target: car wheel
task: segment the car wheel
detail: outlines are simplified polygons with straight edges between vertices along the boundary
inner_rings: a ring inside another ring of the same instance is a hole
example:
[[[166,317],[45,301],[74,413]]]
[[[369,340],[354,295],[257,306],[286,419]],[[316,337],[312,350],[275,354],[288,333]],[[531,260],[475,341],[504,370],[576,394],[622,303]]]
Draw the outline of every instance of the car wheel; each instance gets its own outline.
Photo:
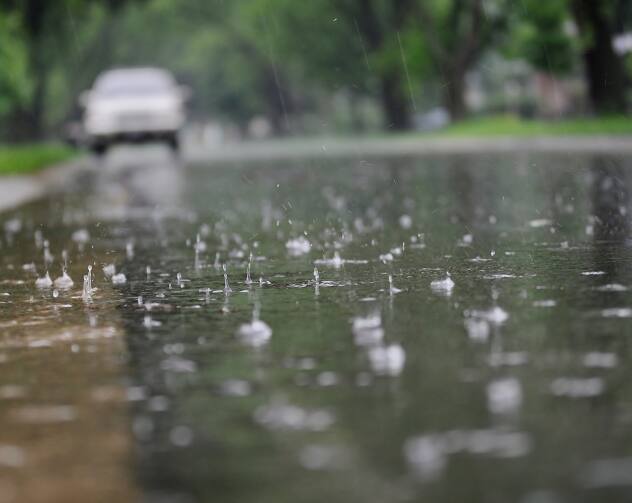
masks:
[[[93,153],[97,156],[103,156],[107,152],[108,146],[106,143],[99,143],[92,145],[90,148]]]
[[[166,141],[169,146],[174,152],[178,152],[180,147],[179,139],[178,139],[177,135],[174,134],[167,137]]]

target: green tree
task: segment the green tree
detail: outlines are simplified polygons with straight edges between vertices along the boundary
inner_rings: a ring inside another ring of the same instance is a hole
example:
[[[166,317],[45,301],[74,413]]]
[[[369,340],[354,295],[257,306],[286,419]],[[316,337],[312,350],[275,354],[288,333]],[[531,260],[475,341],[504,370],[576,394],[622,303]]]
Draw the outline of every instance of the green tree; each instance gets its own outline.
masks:
[[[612,41],[618,24],[623,18],[624,11],[628,8],[627,3],[619,0],[569,0],[574,18],[579,29],[588,92],[594,111],[601,114],[620,113],[627,111],[627,101],[626,96],[628,84],[624,63],[621,57],[615,53]]]
[[[483,53],[493,45],[499,43],[506,32],[508,20],[514,4],[509,0],[492,0],[484,2],[483,0],[417,0],[415,7],[419,24],[418,29],[427,42],[427,46],[434,65],[444,82],[443,102],[453,121],[461,119],[466,115],[465,90],[467,73],[476,65]]]
[[[538,70],[560,75],[567,74],[577,67],[577,44],[568,28],[570,19],[568,0],[549,0],[545,2],[538,0],[522,0],[521,8],[517,9],[516,16],[513,20],[516,26],[514,30],[511,51],[513,56],[524,57]]]
[[[10,120],[11,126],[8,130],[11,139],[18,140],[42,138],[45,134],[45,114],[48,106],[47,99],[51,73],[70,44],[76,41],[77,25],[81,23],[81,17],[94,2],[103,5],[108,9],[115,11],[125,5],[126,0],[106,0],[102,3],[95,0],[0,0],[0,17],[10,19],[19,25],[14,32],[20,34],[21,42],[25,55],[26,71],[30,85],[28,95],[13,101]]]
[[[16,105],[27,104],[31,94],[31,83],[28,76],[27,59],[27,53],[20,30],[19,22],[16,15],[0,17],[0,120],[6,119]]]

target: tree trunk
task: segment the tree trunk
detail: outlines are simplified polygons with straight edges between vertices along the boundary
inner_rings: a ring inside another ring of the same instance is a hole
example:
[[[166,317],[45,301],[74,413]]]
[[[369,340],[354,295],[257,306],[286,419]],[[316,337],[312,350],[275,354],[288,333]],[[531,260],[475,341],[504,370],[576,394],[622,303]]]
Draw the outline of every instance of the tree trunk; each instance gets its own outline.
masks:
[[[581,32],[589,41],[588,45],[584,48],[583,57],[590,101],[594,111],[599,114],[623,113],[627,110],[626,95],[626,83],[625,72],[622,60],[614,51],[612,44],[613,30],[601,3],[594,0],[573,0],[573,7],[574,15]]]
[[[293,111],[292,101],[282,78],[277,72],[276,68],[270,65],[265,64],[261,69],[262,89],[266,100],[267,106],[266,114],[270,122],[274,136],[287,136],[291,131],[289,116]]]
[[[34,84],[33,93],[29,103],[15,111],[9,134],[10,138],[15,141],[36,140],[41,139],[44,134],[44,127],[43,123],[45,100],[47,89],[47,71],[43,43],[44,20],[47,10],[45,0],[28,0],[24,7],[24,25],[28,47],[29,65],[29,71]]]
[[[386,129],[398,131],[408,129],[411,124],[411,116],[407,101],[402,91],[401,79],[399,73],[392,72],[381,77],[381,99],[386,121]]]
[[[451,121],[454,122],[461,120],[466,116],[467,110],[465,99],[465,74],[460,68],[449,72],[445,75],[448,80],[444,92],[444,105],[450,116]]]

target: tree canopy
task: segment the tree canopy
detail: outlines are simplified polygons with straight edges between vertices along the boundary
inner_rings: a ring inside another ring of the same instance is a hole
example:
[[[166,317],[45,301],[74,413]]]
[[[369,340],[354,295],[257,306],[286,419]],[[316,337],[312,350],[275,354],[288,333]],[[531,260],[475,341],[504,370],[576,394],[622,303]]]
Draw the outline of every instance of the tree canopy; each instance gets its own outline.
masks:
[[[574,75],[584,79],[591,106],[596,113],[619,112],[627,108],[628,81],[626,56],[614,52],[611,39],[630,28],[632,14],[631,2],[623,0],[561,0],[513,2],[509,0],[312,0],[298,4],[290,0],[55,0],[0,0],[0,135],[10,139],[29,139],[49,134],[78,113],[77,96],[103,70],[111,66],[156,65],[166,67],[194,89],[193,116],[217,118],[245,129],[253,117],[265,116],[278,134],[301,131],[311,124],[335,122],[343,102],[352,118],[347,127],[361,128],[375,123],[380,111],[382,127],[391,130],[410,128],[415,115],[439,104],[457,121],[468,114],[466,95],[468,74],[482,70],[481,62],[486,54],[494,53],[509,59],[525,61],[534,70],[558,77]]]

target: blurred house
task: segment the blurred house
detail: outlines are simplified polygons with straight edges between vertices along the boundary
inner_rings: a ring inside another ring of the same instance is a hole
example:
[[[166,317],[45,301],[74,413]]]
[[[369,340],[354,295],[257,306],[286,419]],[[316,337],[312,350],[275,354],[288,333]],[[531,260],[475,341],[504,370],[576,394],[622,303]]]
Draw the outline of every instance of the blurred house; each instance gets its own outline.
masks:
[[[583,114],[587,109],[586,89],[580,74],[562,77],[536,70],[524,60],[506,60],[495,54],[485,60],[467,79],[466,102],[472,113],[510,113],[525,117],[559,118]]]

